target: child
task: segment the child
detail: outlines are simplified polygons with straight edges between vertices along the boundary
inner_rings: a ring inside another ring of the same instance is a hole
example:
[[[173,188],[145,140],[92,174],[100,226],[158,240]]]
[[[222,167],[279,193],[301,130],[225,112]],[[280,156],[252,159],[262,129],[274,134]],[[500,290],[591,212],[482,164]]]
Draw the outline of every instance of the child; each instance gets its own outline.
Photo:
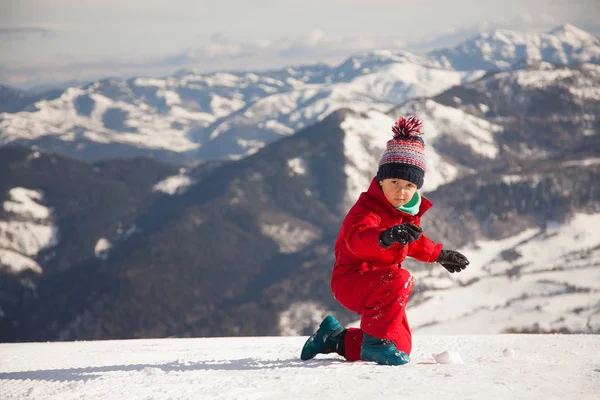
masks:
[[[412,345],[411,334],[405,311],[414,282],[410,273],[401,267],[402,261],[408,256],[424,262],[438,262],[451,273],[463,270],[470,263],[465,256],[455,251],[442,249],[442,245],[435,243],[424,235],[420,226],[421,217],[433,204],[417,191],[423,186],[425,171],[424,143],[421,137],[421,121],[413,117],[399,119],[392,128],[393,138],[387,142],[387,147],[381,158],[376,176],[367,191],[362,194],[346,216],[335,244],[335,264],[332,275],[331,286],[335,299],[343,306],[361,316],[360,329],[354,328],[344,329],[338,321],[330,315],[324,319],[316,333],[310,336],[302,349],[301,360],[308,360],[320,353],[336,352],[350,361],[364,360],[386,365],[402,365],[408,363]]]

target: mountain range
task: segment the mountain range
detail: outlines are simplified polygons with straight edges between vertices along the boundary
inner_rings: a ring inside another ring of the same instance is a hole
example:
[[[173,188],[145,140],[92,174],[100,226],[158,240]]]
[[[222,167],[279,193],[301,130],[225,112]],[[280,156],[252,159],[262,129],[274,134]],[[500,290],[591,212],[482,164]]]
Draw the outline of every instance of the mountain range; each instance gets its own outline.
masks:
[[[336,67],[318,64],[265,72],[201,74],[187,70],[165,78],[109,79],[35,96],[2,87],[0,106],[0,236],[0,341],[184,336],[307,334],[329,310],[348,323],[357,318],[337,305],[329,290],[333,243],[344,214],[370,182],[397,115],[415,114],[424,121],[428,171],[423,193],[436,204],[422,224],[429,237],[470,255],[473,264],[460,276],[450,276],[438,264],[405,263],[418,279],[409,312],[416,328],[429,332],[480,332],[533,331],[600,332],[599,282],[600,250],[600,138],[596,115],[600,115],[600,40],[567,24],[543,35],[498,32],[483,34],[454,48],[421,55],[384,50],[352,57]]]
[[[33,95],[4,87],[0,91],[0,144],[19,144],[57,152],[88,161],[94,161],[108,157],[146,155],[177,163],[194,163],[200,160],[236,158],[251,154],[272,141],[288,135],[321,120],[335,110],[346,107],[362,112],[373,109],[385,112],[411,98],[433,96],[450,88],[479,78],[487,71],[508,69],[543,62],[564,65],[600,62],[600,39],[570,25],[564,25],[544,34],[531,34],[503,31],[479,35],[453,48],[418,55],[403,51],[384,50],[355,55],[335,67],[322,64],[289,67],[272,71],[204,74],[185,70],[164,78],[105,79],[80,86]]]

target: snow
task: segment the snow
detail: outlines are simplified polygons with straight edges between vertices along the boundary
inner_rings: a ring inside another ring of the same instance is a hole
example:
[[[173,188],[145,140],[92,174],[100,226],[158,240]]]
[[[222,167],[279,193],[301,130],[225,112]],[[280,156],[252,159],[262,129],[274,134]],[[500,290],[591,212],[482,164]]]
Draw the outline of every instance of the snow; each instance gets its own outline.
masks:
[[[454,160],[447,160],[442,154],[437,152],[436,147],[437,142],[445,136],[450,137],[455,141],[468,147],[476,154],[489,159],[497,158],[499,149],[494,136],[502,131],[502,127],[483,119],[465,112],[460,109],[443,105],[430,99],[410,101],[393,111],[399,115],[417,115],[423,122],[423,138],[426,144],[425,153],[427,160],[427,174],[423,188],[423,192],[430,192],[442,185],[450,182],[467,173],[476,172],[459,164]]]
[[[31,256],[35,256],[41,249],[52,246],[56,244],[56,228],[50,224],[14,220],[12,221],[0,221],[0,246],[18,251],[23,254]]]
[[[295,157],[297,158],[289,159],[287,163],[290,171],[289,170],[289,174],[290,176],[299,175],[306,175],[306,168],[305,161],[300,157]]]
[[[407,313],[414,331],[423,334],[461,334],[470,333],[479,334],[502,333],[508,328],[521,329],[538,328],[547,331],[565,328],[572,332],[594,332],[600,328],[600,323],[596,315],[600,300],[600,215],[575,214],[565,225],[556,224],[544,230],[530,229],[507,239],[498,241],[479,241],[461,250],[472,263],[461,274],[449,274],[440,266],[434,263],[431,270],[413,272],[417,284],[434,283],[436,289],[425,292],[426,301],[407,307]],[[505,252],[510,252],[516,259],[509,261],[504,259]]]
[[[181,172],[180,174],[168,177],[161,181],[157,183],[153,186],[153,192],[161,192],[172,195],[184,193],[190,185],[194,183],[193,179]]]
[[[171,111],[170,114],[176,122],[186,122],[186,120],[192,121],[196,121],[201,122],[207,124],[213,123],[216,117],[209,113],[201,112],[194,112],[186,109],[176,105],[171,107]]]
[[[347,180],[347,192],[345,198],[345,208],[349,208],[358,198],[360,194],[368,188],[370,182],[376,174],[381,155],[385,149],[386,142],[391,139],[393,135],[391,129],[394,124],[394,119],[382,113],[375,111],[369,111],[365,117],[354,114],[348,114],[340,126],[345,133],[343,141],[344,149],[344,154],[347,160],[344,169]]]
[[[23,216],[28,216],[35,219],[46,219],[50,217],[50,210],[46,207],[38,203],[42,200],[43,196],[41,192],[20,187],[15,187],[9,191],[9,198],[12,200],[5,201],[3,206],[5,211],[15,214],[19,214]]]
[[[529,88],[543,88],[552,85],[559,81],[563,81],[574,76],[577,72],[576,70],[566,69],[558,69],[551,71],[545,71],[541,74],[539,70],[528,70],[516,72],[516,76],[516,82],[521,86]],[[515,72],[507,73],[508,76],[513,76]],[[503,75],[499,75],[500,78]]]
[[[440,93],[453,86],[458,85],[465,79],[466,73],[462,72],[439,68],[434,68],[411,60],[391,64],[381,67],[379,71],[360,76],[352,80],[351,84],[336,84],[337,87],[351,86],[356,92],[376,101],[387,103],[391,105],[399,104],[410,98],[430,96]]]
[[[99,258],[104,260],[108,258],[108,253],[112,247],[112,244],[105,238],[100,238],[97,242],[95,246],[94,251],[95,256]]]
[[[437,363],[442,364],[464,364],[463,360],[459,353],[455,351],[445,351],[438,354],[432,353],[432,357]]]
[[[41,273],[42,269],[34,259],[41,250],[58,244],[58,228],[54,225],[52,211],[42,203],[44,199],[42,192],[16,186],[8,191],[9,199],[3,203],[4,210],[10,217],[0,221],[0,267],[6,268],[13,273],[19,273],[25,270],[31,270],[37,273]]]
[[[541,176],[537,175],[528,176],[520,175],[515,175],[511,174],[509,175],[504,175],[500,177],[500,180],[505,183],[510,185],[511,184],[526,182],[528,182],[531,187],[535,187],[541,180]],[[573,162],[573,165],[578,165],[580,162]]]
[[[323,84],[299,84],[289,89],[282,89],[283,82],[260,76],[261,82],[265,82],[278,90],[265,90],[267,95],[248,102],[242,112],[236,113],[227,109],[228,114],[211,126],[208,140],[213,140],[224,134],[232,136],[243,150],[244,154],[233,154],[237,150],[231,150],[235,159],[255,152],[266,143],[256,139],[256,131],[246,127],[257,127],[265,130],[267,135],[272,132],[281,135],[289,135],[321,120],[334,111],[344,108],[349,108],[360,113],[374,111],[385,112],[394,106],[416,96],[430,96],[468,80],[476,79],[481,76],[482,71],[466,72],[436,68],[437,63],[425,58],[414,56],[407,53],[398,55],[391,52],[376,52],[366,55],[364,60],[352,60],[353,65],[359,62],[373,62],[372,58],[380,58],[389,64],[378,65],[367,73],[355,77],[349,81]],[[260,143],[261,147],[254,145],[245,146],[241,143],[249,144]]]
[[[245,110],[242,117],[243,117],[244,125],[249,125],[272,119],[279,119],[283,115],[289,114],[298,108],[298,104],[301,98],[306,95],[305,93],[305,89],[271,95],[261,98]]]
[[[223,143],[247,143],[231,147],[229,158],[239,158],[252,154],[279,135],[289,135],[317,122],[339,108],[351,108],[358,112],[374,110],[384,112],[415,97],[434,96],[453,86],[477,80],[486,72],[480,70],[458,71],[451,68],[454,57],[465,56],[512,69],[515,62],[533,61],[530,70],[513,71],[505,75],[525,86],[542,87],[561,84],[581,102],[600,99],[600,93],[595,82],[600,69],[595,63],[600,57],[600,39],[569,25],[565,25],[549,33],[541,34],[502,31],[481,35],[454,49],[446,49],[444,55],[432,51],[429,56],[421,56],[402,51],[381,50],[353,56],[326,72],[321,84],[310,73],[293,67],[274,72],[201,74],[197,72],[180,73],[164,79],[138,77],[132,81],[111,79],[97,82],[89,87],[69,88],[58,99],[38,101],[37,109],[14,113],[0,113],[0,144],[33,140],[49,135],[63,141],[75,141],[84,138],[101,143],[116,143],[139,147],[179,152],[194,151],[223,134],[231,136]],[[497,151],[489,137],[485,136],[487,128],[479,121],[474,121],[476,129],[463,136],[463,142],[486,157],[494,158]],[[448,173],[437,181],[428,178],[426,192],[449,180],[457,177],[464,171],[452,170],[441,160],[433,159],[433,165]],[[122,110],[124,128],[106,129],[103,119],[107,110]],[[91,116],[81,115],[75,106],[79,98],[85,100],[86,95],[95,105]],[[554,67],[549,63],[568,61],[582,65],[577,69]],[[469,129],[457,115],[451,118],[455,127]],[[168,106],[164,109],[153,105],[156,98],[163,98]],[[482,113],[489,112],[484,104],[479,104]],[[143,96],[132,85],[143,87]],[[495,133],[491,125],[488,134]],[[546,57],[545,63],[535,64]],[[190,57],[200,56],[191,52]],[[214,48],[208,52],[223,50]]]
[[[240,138],[236,138],[236,143],[242,148],[247,149],[246,154],[249,155],[254,154],[265,146],[265,142],[261,140],[248,140]],[[233,159],[239,159],[243,158],[243,155],[233,155],[228,158]]]
[[[600,336],[584,335],[487,335],[445,336],[414,335],[411,362],[403,366],[381,366],[368,362],[347,362],[335,354],[319,355],[314,360],[300,361],[299,354],[306,336],[167,339],[78,342],[30,343],[0,344],[0,390],[3,400],[32,398],[49,400],[90,399],[240,399],[311,399],[327,397],[345,399],[383,398],[388,399],[478,399],[503,400],[510,398],[561,400],[567,399],[594,400],[600,391],[600,357],[597,351],[600,346]],[[463,364],[439,364],[432,356],[445,353],[461,357]]]
[[[436,149],[436,143],[442,135],[449,135],[458,142],[470,147],[476,153],[488,158],[496,158],[499,150],[493,136],[502,129],[499,126],[454,108],[441,105],[431,100],[410,102],[394,111],[395,117],[405,115],[415,115],[422,119],[427,163],[427,176],[422,190],[425,194],[457,178],[461,173],[460,166],[456,166],[454,160],[446,160]],[[365,190],[376,173],[380,157],[388,140],[392,138],[391,128],[396,119],[376,110],[371,110],[359,115],[358,112],[348,114],[340,125],[344,133],[344,153],[346,158],[345,171],[347,179],[347,193],[344,206],[348,208],[355,202],[361,192]],[[463,168],[464,172],[471,173],[471,169]]]
[[[599,158],[593,157],[595,158],[591,158],[574,161],[570,161],[562,163],[562,166],[566,167],[575,166],[582,167],[586,167],[598,164],[600,163],[600,158]]]
[[[574,48],[578,48],[583,44],[598,44],[600,41],[597,37],[582,30],[573,25],[567,23],[549,32],[549,33],[555,36],[560,40],[565,42]]]
[[[18,274],[24,271],[30,270],[37,274],[41,274],[42,270],[41,266],[35,261],[29,257],[24,255],[19,252],[10,249],[0,248],[0,268],[4,269],[8,268],[9,271],[14,274]],[[0,225],[0,235],[3,228]]]
[[[429,142],[433,145],[438,137],[442,135],[449,135],[460,143],[463,143],[470,147],[474,152],[487,158],[493,159],[497,157],[499,150],[494,138],[494,133],[500,132],[502,128],[498,125],[493,124],[486,120],[470,115],[459,109],[442,105],[432,100],[427,100],[423,105],[418,115],[423,119],[423,130],[426,134]]]
[[[595,62],[600,56],[600,40],[594,36],[569,25],[566,25],[547,33],[519,32],[503,30],[496,30],[491,33],[484,33],[451,49],[445,49],[431,52],[430,55],[447,67],[451,67],[455,62],[460,66],[465,64],[465,59],[478,60],[484,61],[495,66],[496,68],[507,69],[523,63],[535,63],[541,61],[556,64],[577,64],[585,62]],[[475,65],[481,65],[477,61]]]
[[[515,356],[515,352],[514,350],[510,348],[507,348],[503,350],[503,355],[506,357],[511,357],[511,358]]]
[[[213,93],[211,96],[210,106],[212,111],[212,115],[214,115],[215,120],[226,116],[232,113],[241,109],[246,105],[244,101],[237,99],[229,99],[222,96],[217,95]]]
[[[278,244],[280,252],[284,254],[291,254],[299,251],[321,236],[320,232],[314,228],[304,228],[301,226],[287,222],[284,222],[280,224],[273,224],[263,223],[260,227],[261,232],[266,236],[270,237]]]
[[[262,122],[258,124],[259,129],[260,128],[265,128],[282,135],[288,136],[293,134],[294,130],[291,128],[275,120],[271,119],[263,123]]]
[[[157,92],[157,96],[165,99],[165,103],[169,106],[180,104],[182,101],[178,93],[174,91],[170,90],[160,90],[158,91]]]
[[[327,316],[328,312],[322,306],[317,303],[308,301],[309,302],[300,302],[292,303],[288,308],[288,309],[280,313],[279,322],[279,331],[282,336],[298,336],[302,335],[303,331],[307,329],[309,330],[318,325]]]
[[[577,88],[569,87],[569,91],[575,96],[579,97],[585,100],[600,100],[600,87],[587,87]]]
[[[115,100],[95,92],[93,86],[85,90],[78,88],[69,88],[59,98],[52,100],[43,100],[36,103],[37,110],[0,114],[1,145],[23,139],[32,140],[44,136],[54,136],[63,141],[74,141],[81,135],[89,140],[100,143],[123,143],[145,148],[159,148],[179,152],[189,151],[200,147],[187,137],[187,129],[204,128],[215,120],[212,116],[207,117],[200,113],[185,112],[179,107],[171,114],[158,114],[155,109],[143,103],[132,104],[121,100]],[[117,131],[105,127],[103,118],[108,109],[118,109],[128,116],[123,123],[126,127],[135,128],[137,132]],[[94,107],[89,117],[77,114],[74,100],[87,94],[94,103]],[[154,85],[166,85],[166,81],[150,80]],[[183,124],[183,129],[174,128],[174,123]]]
[[[217,73],[211,76],[205,77],[204,76],[204,80],[208,86],[234,87],[238,85],[242,79],[235,75],[227,73]],[[246,77],[250,78],[254,75],[250,74]]]
[[[134,82],[135,86],[143,86],[154,87],[163,89],[166,88],[167,84],[166,80],[151,78],[146,78],[140,77],[142,78],[136,78]]]
[[[91,114],[90,119],[95,122],[98,127],[104,126],[101,122],[103,116],[105,112],[115,104],[112,99],[100,94],[93,93],[89,96],[94,102],[94,107]]]

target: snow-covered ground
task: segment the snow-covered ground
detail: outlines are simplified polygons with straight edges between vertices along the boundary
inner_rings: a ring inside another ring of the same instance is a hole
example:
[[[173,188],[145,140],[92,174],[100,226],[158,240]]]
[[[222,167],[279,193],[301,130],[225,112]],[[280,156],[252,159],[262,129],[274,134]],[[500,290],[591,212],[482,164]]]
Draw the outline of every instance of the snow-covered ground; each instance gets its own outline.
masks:
[[[0,392],[2,400],[29,399],[313,399],[471,399],[597,399],[600,392],[600,335],[486,335],[480,336],[415,336],[411,363],[404,366],[381,366],[367,362],[347,362],[336,355],[320,355],[306,363],[299,360],[300,349],[306,338],[295,337],[167,339],[112,341],[0,344]],[[431,356],[447,350],[458,353],[464,364],[438,364]]]

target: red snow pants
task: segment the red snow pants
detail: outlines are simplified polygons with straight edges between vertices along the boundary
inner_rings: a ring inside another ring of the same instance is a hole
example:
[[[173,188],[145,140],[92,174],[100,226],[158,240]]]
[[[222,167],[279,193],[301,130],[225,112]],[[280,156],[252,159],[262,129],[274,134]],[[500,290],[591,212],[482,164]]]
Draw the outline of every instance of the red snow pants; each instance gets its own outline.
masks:
[[[372,269],[333,275],[331,283],[333,295],[340,304],[361,316],[360,329],[350,328],[346,331],[345,342],[345,358],[350,361],[360,360],[360,352],[364,332],[377,338],[392,340],[396,345],[397,349],[410,355],[412,347],[412,338],[405,310],[413,287],[414,279],[408,271],[401,268],[392,268],[388,269]]]

